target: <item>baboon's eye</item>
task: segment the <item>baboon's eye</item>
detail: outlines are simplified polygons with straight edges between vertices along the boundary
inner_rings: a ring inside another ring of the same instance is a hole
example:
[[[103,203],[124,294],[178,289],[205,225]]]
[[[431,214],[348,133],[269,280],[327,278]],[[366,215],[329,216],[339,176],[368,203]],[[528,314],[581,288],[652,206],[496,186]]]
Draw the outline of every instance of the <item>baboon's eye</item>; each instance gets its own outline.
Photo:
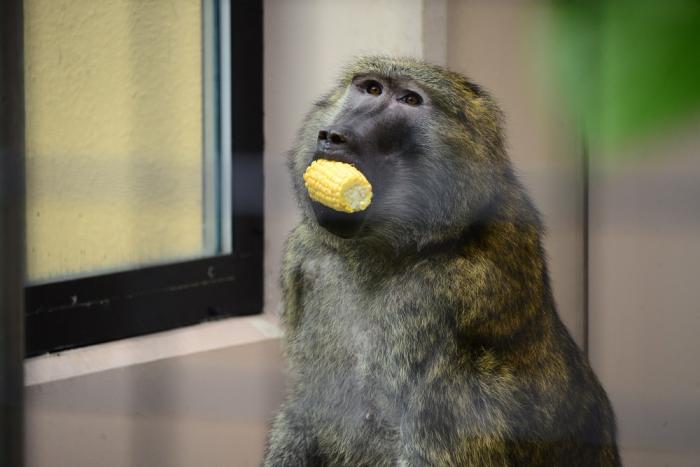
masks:
[[[382,89],[381,84],[376,81],[371,80],[365,83],[365,88],[366,92],[375,96],[378,96],[382,94]]]
[[[416,106],[420,105],[423,101],[422,97],[416,93],[412,92],[410,92],[404,96],[399,99],[400,101],[404,103],[412,106]]]

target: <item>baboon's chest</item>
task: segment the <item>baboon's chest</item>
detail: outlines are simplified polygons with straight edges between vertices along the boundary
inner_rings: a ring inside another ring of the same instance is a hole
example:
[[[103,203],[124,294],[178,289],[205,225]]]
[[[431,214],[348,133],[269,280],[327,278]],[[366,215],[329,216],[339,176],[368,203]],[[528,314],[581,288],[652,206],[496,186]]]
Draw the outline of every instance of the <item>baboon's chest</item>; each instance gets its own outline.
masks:
[[[416,369],[423,363],[430,340],[425,337],[431,332],[429,320],[424,316],[418,319],[414,304],[410,302],[400,288],[409,286],[410,277],[396,276],[387,277],[378,282],[354,279],[343,262],[331,255],[308,260],[303,266],[303,290],[301,294],[303,314],[296,344],[303,355],[304,374],[318,382],[318,402],[343,407],[343,411],[366,422],[398,424],[402,407],[408,394],[417,381]],[[437,352],[438,348],[432,348],[429,352]]]

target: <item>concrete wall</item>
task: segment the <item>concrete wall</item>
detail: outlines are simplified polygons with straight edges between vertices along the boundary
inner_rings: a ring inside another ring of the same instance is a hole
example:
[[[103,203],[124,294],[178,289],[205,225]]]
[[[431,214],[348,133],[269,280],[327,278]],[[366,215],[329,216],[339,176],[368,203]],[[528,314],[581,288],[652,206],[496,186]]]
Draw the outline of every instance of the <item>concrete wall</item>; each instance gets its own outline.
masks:
[[[602,162],[614,154],[592,153],[590,248],[590,360],[613,402],[618,419],[620,444],[626,465],[636,467],[688,467],[700,465],[700,338],[700,280],[700,118],[684,127],[665,134],[649,137],[613,156],[622,161],[614,165]]]

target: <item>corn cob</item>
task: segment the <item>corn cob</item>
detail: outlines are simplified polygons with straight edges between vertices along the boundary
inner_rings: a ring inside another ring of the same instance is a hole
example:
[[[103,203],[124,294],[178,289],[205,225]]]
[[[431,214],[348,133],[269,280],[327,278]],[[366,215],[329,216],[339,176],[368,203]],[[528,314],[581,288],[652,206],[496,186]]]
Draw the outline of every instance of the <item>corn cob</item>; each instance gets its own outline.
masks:
[[[364,175],[352,165],[342,162],[320,159],[313,162],[306,170],[303,176],[308,193],[312,199],[335,210],[350,213],[364,210],[369,206],[372,196],[372,187]]]

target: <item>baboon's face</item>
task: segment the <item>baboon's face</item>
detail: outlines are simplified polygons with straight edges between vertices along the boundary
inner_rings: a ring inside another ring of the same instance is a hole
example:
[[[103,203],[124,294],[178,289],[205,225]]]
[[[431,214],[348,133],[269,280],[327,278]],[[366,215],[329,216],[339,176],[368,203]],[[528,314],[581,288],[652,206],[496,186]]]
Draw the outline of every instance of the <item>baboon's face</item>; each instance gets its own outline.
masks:
[[[290,155],[293,180],[307,221],[320,226],[319,234],[334,241],[338,238],[377,241],[398,251],[405,248],[417,248],[457,236],[485,213],[503,182],[508,163],[502,143],[499,110],[488,95],[461,75],[416,60],[381,57],[363,57],[350,64],[336,87],[316,104],[309,114]],[[302,175],[312,160],[320,158],[351,163],[364,173],[372,185],[373,199],[366,211],[350,214],[337,212],[310,200],[303,185]]]
[[[363,74],[354,76],[335,112],[319,127],[313,159],[326,159],[350,163],[363,172],[373,186],[373,202],[367,210],[350,214],[339,212],[312,201],[313,212],[319,224],[332,233],[343,238],[356,237],[371,229],[373,215],[379,215],[392,186],[397,182],[394,171],[398,166],[410,164],[412,160],[421,157],[427,138],[425,128],[432,111],[431,98],[417,83],[410,79],[390,78],[375,74]]]

